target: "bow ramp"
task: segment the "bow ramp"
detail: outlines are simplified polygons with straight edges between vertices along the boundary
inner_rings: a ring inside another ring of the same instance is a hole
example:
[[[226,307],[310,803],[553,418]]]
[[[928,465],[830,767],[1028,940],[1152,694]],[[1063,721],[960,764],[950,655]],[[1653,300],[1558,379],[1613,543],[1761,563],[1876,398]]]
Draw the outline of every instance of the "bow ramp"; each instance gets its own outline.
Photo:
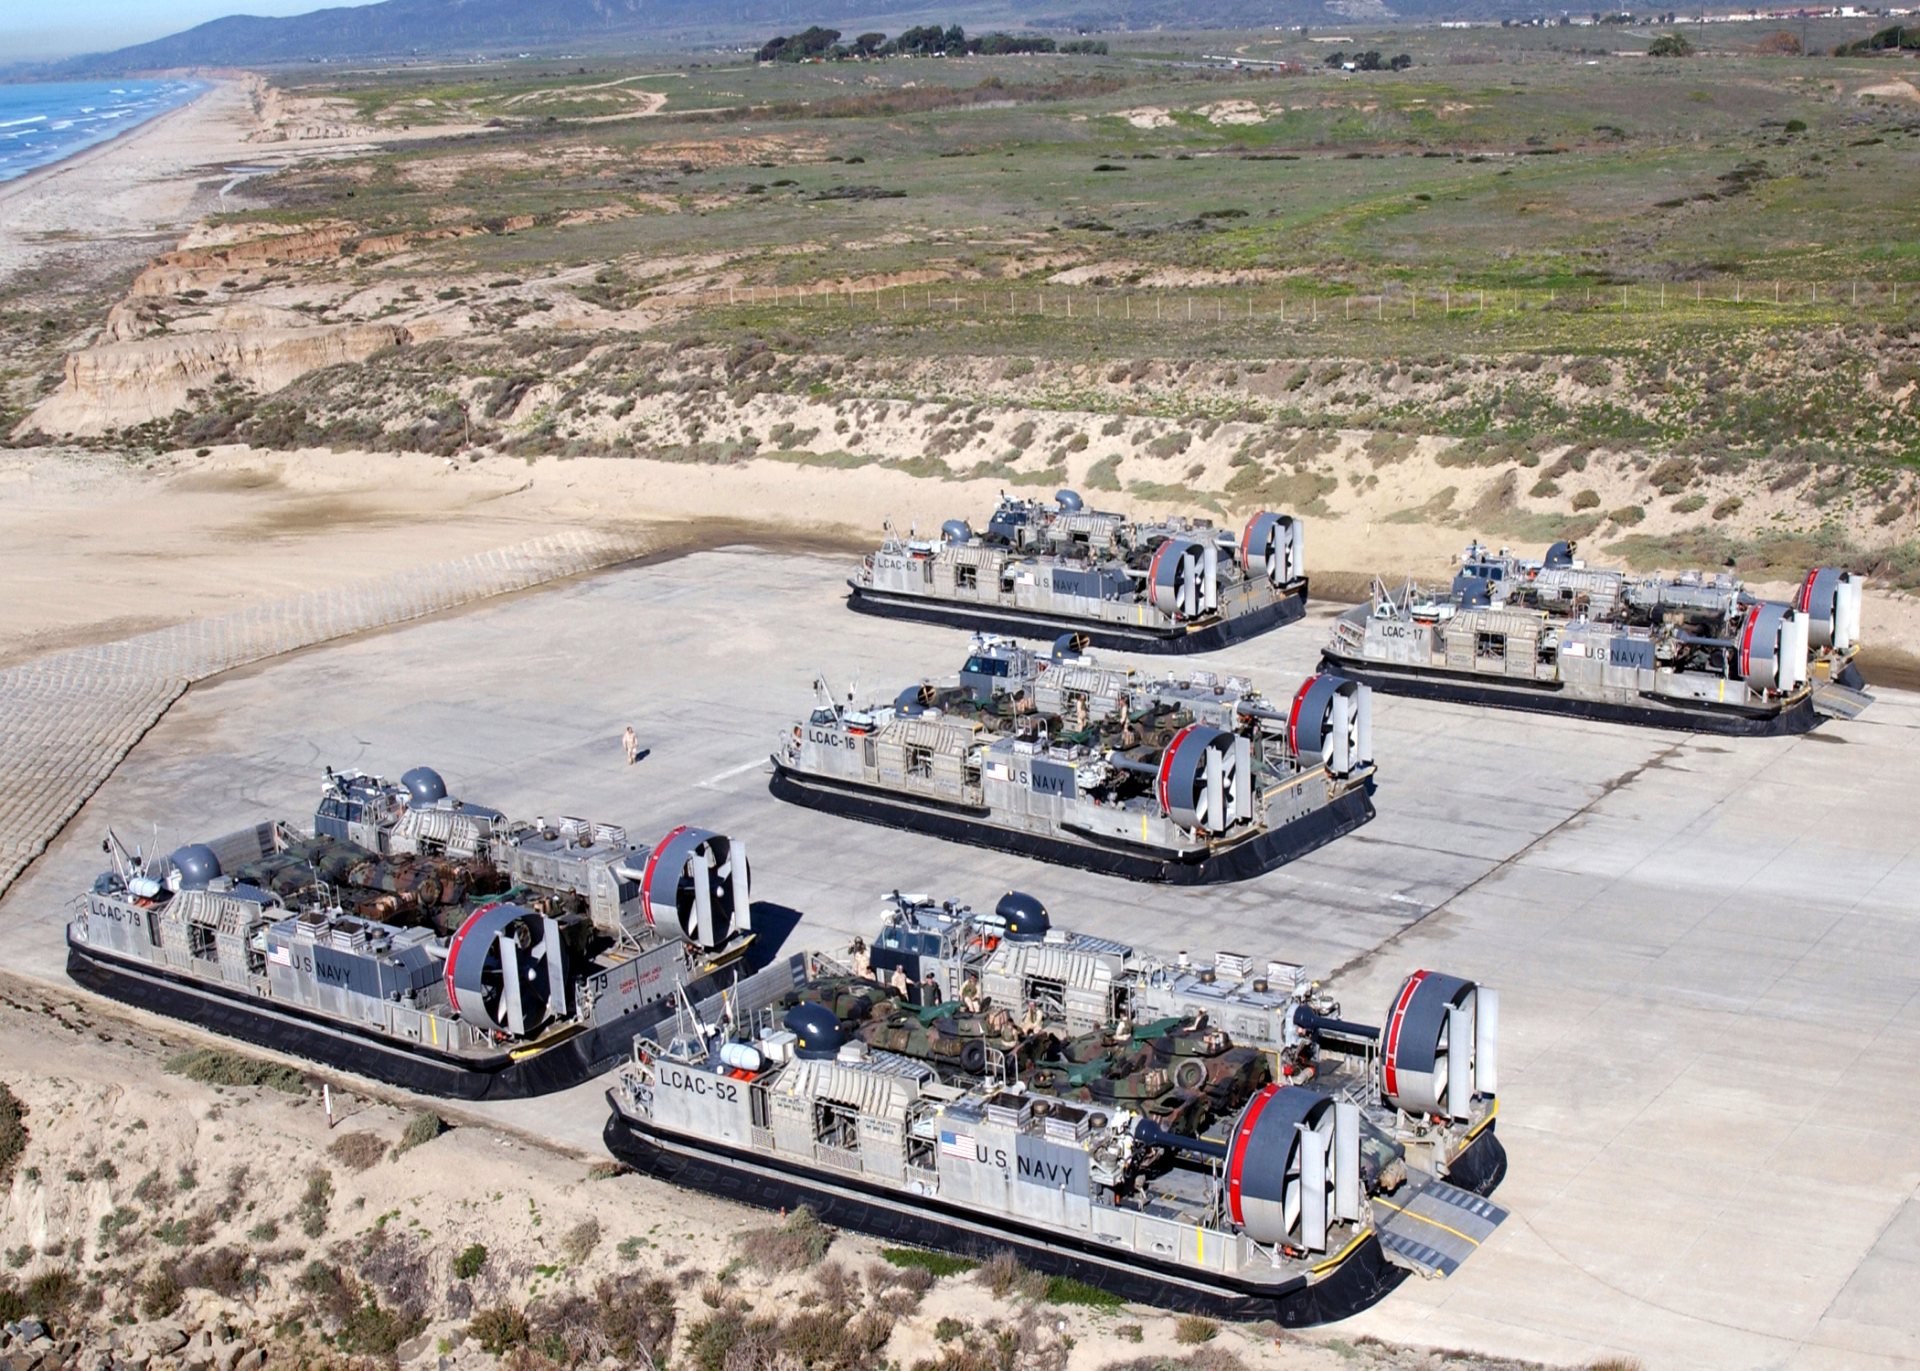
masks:
[[[1426,1278],[1444,1278],[1454,1273],[1508,1216],[1509,1211],[1475,1193],[1437,1179],[1424,1179],[1409,1184],[1396,1194],[1372,1199],[1378,1239],[1389,1260]]]
[[[1813,708],[1823,717],[1844,720],[1856,719],[1873,701],[1873,697],[1868,690],[1851,686],[1838,681],[1827,680],[1816,683],[1812,690]]]

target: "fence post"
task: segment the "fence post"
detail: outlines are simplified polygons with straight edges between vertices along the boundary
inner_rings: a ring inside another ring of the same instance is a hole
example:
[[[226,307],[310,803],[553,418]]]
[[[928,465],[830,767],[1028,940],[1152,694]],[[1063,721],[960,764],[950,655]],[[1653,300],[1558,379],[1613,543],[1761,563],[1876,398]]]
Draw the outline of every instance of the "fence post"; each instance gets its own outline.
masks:
[[[1817,281],[1810,284],[1811,294],[1811,303],[1816,306],[1818,302],[1818,292]]]
[[[1193,300],[1190,295],[1186,300],[1187,310],[1187,321],[1191,323],[1193,316]]]

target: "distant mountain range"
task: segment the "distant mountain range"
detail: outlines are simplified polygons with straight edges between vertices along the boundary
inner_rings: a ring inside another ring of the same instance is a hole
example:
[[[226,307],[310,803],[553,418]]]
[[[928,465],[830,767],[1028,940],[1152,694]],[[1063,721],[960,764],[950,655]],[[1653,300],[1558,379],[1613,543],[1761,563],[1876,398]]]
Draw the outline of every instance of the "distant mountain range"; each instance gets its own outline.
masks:
[[[754,43],[817,23],[843,28],[886,28],[921,22],[958,22],[967,27],[1103,30],[1210,27],[1263,27],[1276,24],[1351,22],[1357,11],[1376,9],[1380,17],[1435,18],[1458,14],[1478,16],[1533,14],[1543,6],[1523,0],[1397,0],[1387,5],[1339,0],[1336,12],[1320,0],[956,0],[684,0],[387,0],[362,6],[326,9],[286,18],[226,17],[156,41],[37,68],[35,74],[73,76],[214,66],[256,66],[430,55],[437,56],[573,49],[601,52],[654,40],[697,37]]]

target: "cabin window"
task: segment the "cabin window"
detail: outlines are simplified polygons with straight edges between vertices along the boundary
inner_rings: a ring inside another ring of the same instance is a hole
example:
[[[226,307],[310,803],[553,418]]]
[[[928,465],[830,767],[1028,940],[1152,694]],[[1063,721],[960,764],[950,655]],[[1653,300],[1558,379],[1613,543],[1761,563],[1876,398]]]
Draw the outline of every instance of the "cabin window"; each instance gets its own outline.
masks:
[[[930,747],[909,744],[906,749],[905,766],[907,776],[930,780],[933,775],[933,753]]]
[[[877,767],[877,750],[876,741],[870,737],[863,742],[863,765],[870,770]]]
[[[1507,639],[1505,634],[1481,631],[1475,634],[1475,654],[1478,659],[1494,661],[1504,661],[1506,654]]]
[[[218,961],[218,954],[215,931],[210,927],[196,923],[188,925],[190,955],[199,960]]]
[[[978,579],[978,568],[969,564],[955,567],[955,583],[957,588],[970,590],[977,589]]]

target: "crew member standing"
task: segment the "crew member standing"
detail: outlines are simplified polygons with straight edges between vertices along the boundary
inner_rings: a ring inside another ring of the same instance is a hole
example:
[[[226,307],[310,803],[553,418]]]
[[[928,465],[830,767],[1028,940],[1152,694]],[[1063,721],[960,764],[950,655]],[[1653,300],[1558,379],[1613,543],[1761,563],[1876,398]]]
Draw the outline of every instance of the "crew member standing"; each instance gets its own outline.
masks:
[[[639,754],[639,746],[637,736],[633,727],[629,724],[625,727],[622,737],[622,741],[626,762],[630,766],[636,762]]]

